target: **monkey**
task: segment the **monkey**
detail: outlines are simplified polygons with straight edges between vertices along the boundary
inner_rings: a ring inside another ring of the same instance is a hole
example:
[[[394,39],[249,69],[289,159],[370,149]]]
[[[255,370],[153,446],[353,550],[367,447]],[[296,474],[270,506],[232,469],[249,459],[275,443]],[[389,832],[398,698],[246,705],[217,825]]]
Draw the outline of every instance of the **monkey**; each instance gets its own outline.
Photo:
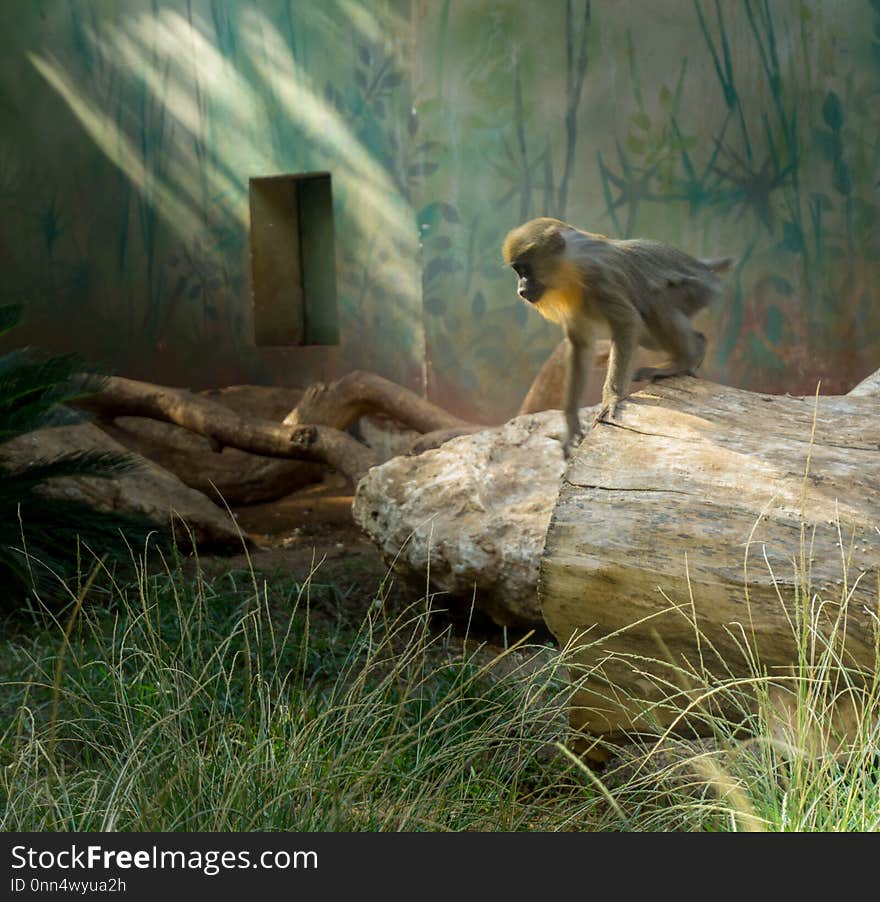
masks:
[[[636,382],[694,373],[705,357],[706,336],[692,327],[690,319],[722,290],[718,275],[734,265],[734,257],[700,260],[664,243],[643,239],[619,240],[583,231],[557,219],[544,217],[525,222],[508,233],[502,245],[503,259],[517,275],[517,293],[545,318],[562,326],[567,340],[563,407],[567,430],[563,448],[566,458],[583,433],[578,414],[578,405],[594,355],[595,337],[610,330],[611,345],[601,407],[595,422],[613,420],[631,387],[633,358],[638,346],[667,351],[671,358],[667,367],[642,367],[634,376]]]

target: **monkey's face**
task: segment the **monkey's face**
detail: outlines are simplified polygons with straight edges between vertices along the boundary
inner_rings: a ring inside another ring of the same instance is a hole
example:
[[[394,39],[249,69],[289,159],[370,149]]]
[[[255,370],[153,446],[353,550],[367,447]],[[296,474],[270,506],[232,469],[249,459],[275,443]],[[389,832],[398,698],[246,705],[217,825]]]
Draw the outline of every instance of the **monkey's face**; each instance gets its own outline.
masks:
[[[512,261],[511,265],[518,277],[517,292],[520,297],[533,304],[538,304],[546,290],[546,285],[539,277],[532,262],[525,260]]]
[[[566,251],[566,243],[563,232],[567,225],[559,220],[544,217],[529,221],[509,232],[502,246],[503,259],[515,270],[518,279],[517,292],[520,297],[534,305],[545,315],[541,305],[542,299],[546,299],[558,286],[559,269]]]

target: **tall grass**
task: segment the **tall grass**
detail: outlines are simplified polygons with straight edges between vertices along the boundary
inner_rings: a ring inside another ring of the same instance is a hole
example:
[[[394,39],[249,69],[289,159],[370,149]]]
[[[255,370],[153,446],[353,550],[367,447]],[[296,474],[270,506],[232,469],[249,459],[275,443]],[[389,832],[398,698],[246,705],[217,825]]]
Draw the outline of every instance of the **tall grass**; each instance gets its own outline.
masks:
[[[723,656],[692,619],[694,661],[675,660],[657,634],[657,655],[621,654],[651,688],[642,700],[611,686],[606,696],[611,703],[622,702],[654,726],[641,730],[637,741],[612,745],[612,765],[603,775],[610,801],[619,813],[638,812],[630,821],[642,830],[861,831],[880,829],[880,587],[855,601],[855,588],[867,572],[852,580],[844,552],[839,587],[820,590],[813,586],[809,535],[804,528],[800,555],[795,558],[792,597],[785,596],[765,556],[780,604],[788,611],[793,653],[788,667],[765,663],[753,633],[734,623],[725,630],[740,654]],[[744,601],[750,613],[748,570],[744,574]],[[780,648],[787,646],[784,637],[776,637]]]
[[[97,563],[62,617],[9,625],[0,653],[0,828],[7,831],[50,830],[250,831],[255,830],[872,830],[880,828],[877,667],[855,667],[841,652],[840,636],[819,626],[809,602],[796,626],[807,651],[785,679],[771,683],[754,655],[748,677],[679,667],[670,679],[665,707],[698,716],[706,739],[683,739],[664,727],[620,747],[603,770],[590,770],[569,750],[567,649],[558,650],[527,639],[494,653],[438,624],[430,595],[406,606],[391,604],[384,582],[364,614],[348,614],[339,591],[315,570],[301,579],[264,580],[251,569],[211,578],[197,566],[171,559],[155,573],[141,561],[127,582],[112,579]]]
[[[340,599],[316,575],[272,589],[250,572],[233,572],[213,581],[200,572],[188,577],[174,561],[160,575],[149,575],[142,566],[132,583],[103,587],[105,605],[72,603],[67,622],[56,621],[8,640],[3,695],[0,783],[3,830],[370,830],[527,829],[583,825],[596,798],[581,791],[582,781],[570,763],[551,754],[565,729],[564,682],[557,663],[535,663],[548,658],[547,647],[513,647],[494,657],[432,625],[425,599],[391,615],[380,594],[359,623],[331,611]]]

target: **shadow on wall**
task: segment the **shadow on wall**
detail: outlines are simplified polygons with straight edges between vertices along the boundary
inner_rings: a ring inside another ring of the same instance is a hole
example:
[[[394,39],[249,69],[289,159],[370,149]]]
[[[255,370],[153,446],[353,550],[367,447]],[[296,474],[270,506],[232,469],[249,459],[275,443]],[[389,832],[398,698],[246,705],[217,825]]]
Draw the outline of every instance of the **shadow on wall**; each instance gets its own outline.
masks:
[[[206,367],[210,357],[240,353],[254,358],[250,302],[247,292],[248,177],[314,169],[332,170],[339,228],[342,333],[352,364],[368,366],[371,352],[380,359],[376,369],[394,377],[411,376],[422,342],[418,235],[403,158],[390,156],[383,142],[397,134],[398,147],[412,128],[406,121],[411,109],[402,74],[390,55],[374,63],[386,68],[371,93],[388,106],[392,100],[407,116],[386,108],[381,133],[376,129],[367,84],[357,112],[358,98],[345,98],[328,78],[322,92],[315,87],[330,60],[296,44],[300,30],[289,20],[287,32],[253,6],[212,4],[213,22],[200,20],[186,3],[186,14],[167,7],[116,21],[79,27],[80,39],[64,60],[49,52],[30,52],[29,61],[69,108],[89,138],[123,176],[113,190],[94,185],[100,216],[87,209],[62,211],[81,233],[104,230],[87,243],[102,256],[98,266],[107,289],[102,318],[128,337],[127,364],[140,353],[148,357],[176,348],[178,357],[198,354],[199,366]],[[356,5],[344,2],[308,12],[310,33],[333,33],[338,44],[344,32],[370,55],[386,34],[400,32],[407,23],[380,21]],[[58,297],[45,297],[48,326],[59,310]],[[402,361],[399,371],[387,373],[386,361]],[[381,297],[381,318],[369,308]],[[108,221],[116,221],[117,233],[108,236]],[[78,299],[86,310],[94,299]]]

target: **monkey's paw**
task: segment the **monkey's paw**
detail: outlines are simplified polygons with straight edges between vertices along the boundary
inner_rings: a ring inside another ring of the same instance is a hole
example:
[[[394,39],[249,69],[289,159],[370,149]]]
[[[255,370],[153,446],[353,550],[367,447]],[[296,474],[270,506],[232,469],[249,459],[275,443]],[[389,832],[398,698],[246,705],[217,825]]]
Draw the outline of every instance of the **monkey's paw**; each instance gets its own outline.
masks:
[[[608,423],[616,419],[620,408],[620,399],[615,399],[603,405],[603,406],[597,414],[594,420],[594,426],[600,423]]]
[[[572,450],[580,444],[584,436],[584,430],[578,421],[577,427],[568,428],[565,440],[563,442],[563,453],[566,460],[570,457]]]

